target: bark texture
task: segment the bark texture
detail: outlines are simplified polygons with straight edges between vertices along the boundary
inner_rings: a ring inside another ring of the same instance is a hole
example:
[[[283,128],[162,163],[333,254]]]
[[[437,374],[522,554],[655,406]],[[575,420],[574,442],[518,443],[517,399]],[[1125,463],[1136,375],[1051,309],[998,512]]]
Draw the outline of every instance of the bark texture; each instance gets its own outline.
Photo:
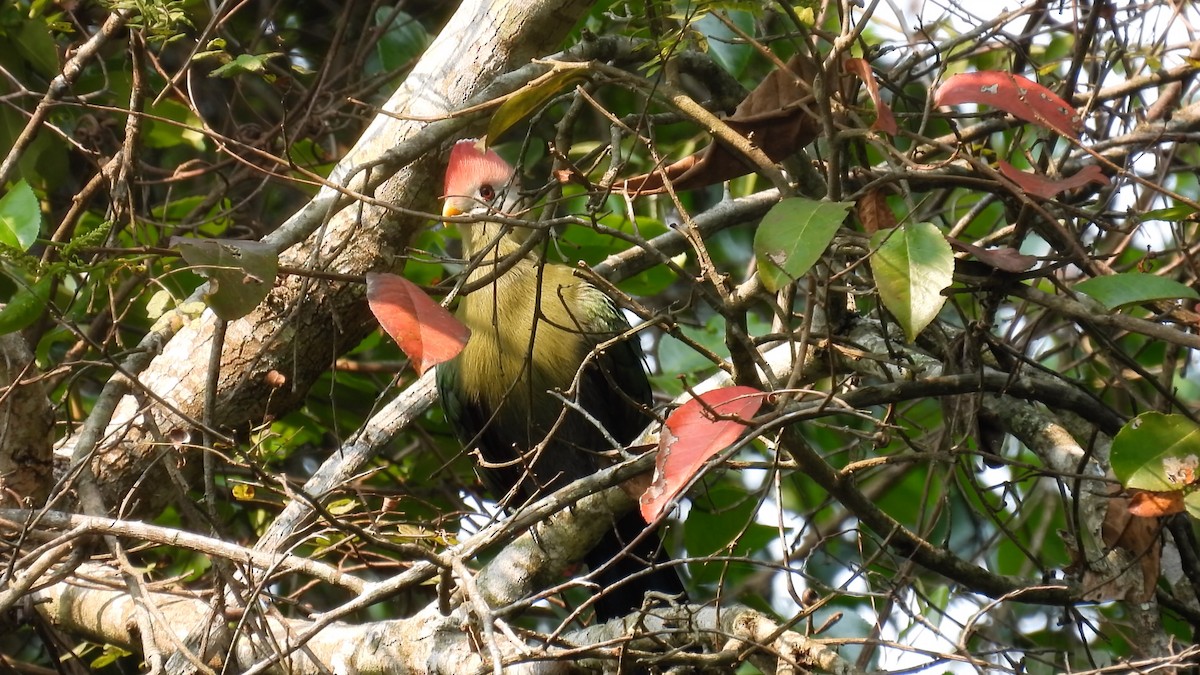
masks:
[[[42,505],[47,497],[52,481],[52,435],[54,419],[52,405],[40,380],[33,356],[20,334],[0,335],[0,507],[24,506],[35,507]]]

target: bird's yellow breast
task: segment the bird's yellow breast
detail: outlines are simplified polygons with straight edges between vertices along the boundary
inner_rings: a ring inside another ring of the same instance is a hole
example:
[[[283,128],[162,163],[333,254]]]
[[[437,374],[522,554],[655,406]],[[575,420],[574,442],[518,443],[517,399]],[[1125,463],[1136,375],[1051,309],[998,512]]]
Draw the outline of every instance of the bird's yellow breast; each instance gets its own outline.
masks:
[[[461,383],[465,391],[474,394],[491,407],[522,397],[526,400],[544,395],[549,390],[570,388],[577,369],[595,343],[597,327],[593,318],[585,315],[586,303],[579,300],[596,290],[577,278],[565,267],[548,265],[540,269],[531,260],[522,260],[493,283],[469,294],[460,303],[459,317],[471,330],[471,337],[462,353]]]

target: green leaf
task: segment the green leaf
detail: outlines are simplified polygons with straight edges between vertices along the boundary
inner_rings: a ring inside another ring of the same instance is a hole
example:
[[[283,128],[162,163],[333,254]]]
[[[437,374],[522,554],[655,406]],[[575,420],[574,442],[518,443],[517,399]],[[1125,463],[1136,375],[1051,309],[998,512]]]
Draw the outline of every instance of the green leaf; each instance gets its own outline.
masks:
[[[702,17],[694,23],[694,27],[707,38],[709,52],[722,68],[735,77],[742,75],[755,51],[754,47],[741,41],[739,36],[724,23],[710,14]],[[725,17],[748,34],[754,34],[755,15],[745,11],[728,11]],[[758,11],[761,15],[761,5]]]
[[[31,325],[42,316],[46,309],[48,301],[52,277],[45,277],[34,285],[18,289],[11,299],[0,308],[0,335],[11,333],[22,330]]]
[[[206,301],[217,315],[226,320],[237,319],[249,313],[264,299],[273,286],[278,269],[278,257],[273,246],[259,242],[209,239],[192,239],[173,237],[170,244],[179,249],[184,259],[209,278],[209,290]]]
[[[712,361],[683,341],[669,334],[664,334],[660,340],[656,354],[663,372],[671,374],[673,379],[678,373],[696,374],[717,367]],[[728,358],[724,340],[724,319],[719,315],[713,315],[705,325],[700,327],[680,326],[680,332],[700,346],[723,358]]]
[[[39,19],[30,19],[23,22],[19,31],[10,45],[27,60],[41,76],[49,79],[57,75],[60,69],[58,51],[56,45],[48,27],[45,22]]]
[[[633,247],[627,240],[580,225],[567,225],[556,248],[562,253],[561,262],[573,266],[580,260],[592,266],[604,261],[608,256]],[[633,295],[650,296],[660,293],[676,280],[675,273],[663,265],[655,265],[619,283],[621,289]],[[604,226],[629,233],[636,233],[647,240],[668,231],[661,221],[648,218],[639,218],[636,225],[627,218],[611,214],[601,218],[599,222]],[[406,277],[411,278],[406,269]]]
[[[1139,219],[1143,222],[1154,220],[1176,221],[1183,220],[1196,213],[1196,209],[1184,204],[1177,204],[1170,207],[1148,211],[1141,213]]]
[[[699,583],[719,583],[723,574],[730,573],[724,561],[700,562],[712,557],[726,555],[751,556],[766,549],[772,540],[778,538],[780,532],[775,528],[755,522],[754,517],[759,505],[757,496],[748,492],[742,487],[720,482],[705,490],[694,501],[683,530],[686,550],[697,560],[688,569]],[[743,578],[753,571],[750,565],[738,564],[733,572],[737,578]]]
[[[681,325],[678,330],[690,343],[668,334],[662,335],[654,354],[663,375],[654,377],[655,387],[674,396],[683,393],[683,386],[679,378],[680,373],[687,375],[690,382],[696,382],[690,378],[701,378],[716,369],[717,365],[698,349],[708,352],[725,361],[729,359],[726,337],[727,326],[723,316],[714,313],[700,326]],[[771,322],[752,312],[748,317],[747,327],[749,335],[761,335],[771,332]]]
[[[100,655],[90,662],[91,669],[95,670],[99,670],[116,663],[121,659],[131,656],[132,652],[111,644],[105,644]]]
[[[47,184],[58,180],[70,172],[70,163],[65,145],[60,138],[52,134],[37,133],[32,142],[20,156],[18,162],[19,174],[36,187],[45,188]],[[10,148],[25,130],[26,119],[13,107],[0,107],[0,148]]]
[[[490,120],[486,137],[489,146],[495,143],[503,133],[549,101],[560,91],[576,81],[586,79],[587,74],[584,69],[572,68],[549,74],[532,82],[517,92],[502,104]]]
[[[41,229],[42,216],[39,203],[32,189],[24,180],[19,180],[0,200],[0,242],[22,251],[29,251]]]
[[[187,145],[199,151],[205,150],[205,135],[197,130],[203,128],[203,123],[189,108],[174,100],[166,99],[151,107],[149,112],[156,117],[149,117],[145,124],[145,132],[141,138],[147,147],[156,148],[169,148],[181,145]]]
[[[1124,487],[1159,492],[1178,491],[1195,481],[1200,460],[1200,426],[1183,415],[1148,412],[1140,415],[1126,424],[1113,440],[1110,461],[1113,472]]]
[[[940,230],[932,223],[907,223],[896,228],[877,232],[871,238],[872,247],[876,249],[869,261],[883,304],[902,326],[910,342],[937,316],[946,299],[940,293],[951,285],[953,272],[953,253]]]
[[[268,80],[273,79],[265,73],[266,64],[269,60],[284,55],[281,51],[262,54],[243,54],[239,55],[231,61],[215,69],[209,73],[209,77],[229,78],[246,73],[262,73]]]
[[[388,6],[383,6],[375,11],[375,26],[387,26],[377,42],[374,51],[363,68],[368,75],[397,71],[413,62],[426,48],[431,40],[423,25],[411,15]]]
[[[1122,273],[1091,278],[1075,284],[1074,289],[1095,299],[1111,311],[1124,306],[1144,303],[1152,301],[1180,298],[1200,299],[1200,295],[1194,289],[1168,278],[1142,273]]]
[[[760,278],[768,289],[774,291],[803,276],[819,259],[840,227],[852,203],[848,202],[822,202],[799,198],[789,198],[778,203],[764,216],[755,234],[754,248],[758,261]]]
[[[677,280],[674,272],[661,265],[656,265],[633,276],[623,280],[617,284],[618,288],[625,292],[635,296],[653,296],[663,292]]]

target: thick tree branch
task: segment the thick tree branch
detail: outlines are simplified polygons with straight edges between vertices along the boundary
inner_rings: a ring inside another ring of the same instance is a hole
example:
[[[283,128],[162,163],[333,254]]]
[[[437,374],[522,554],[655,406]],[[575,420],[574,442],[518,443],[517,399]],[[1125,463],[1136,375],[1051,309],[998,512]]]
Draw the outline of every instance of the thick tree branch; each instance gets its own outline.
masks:
[[[21,335],[11,333],[0,336],[0,506],[40,506],[50,492],[52,477],[51,463],[54,415],[33,356]]]
[[[664,666],[674,663],[731,663],[748,655],[768,672],[785,665],[850,675],[857,672],[821,641],[781,629],[778,624],[743,606],[719,608],[681,607],[657,610],[621,621],[564,634],[551,645],[505,640],[496,645],[503,664],[559,662],[555,670],[538,672],[575,673],[606,671],[619,661],[629,667],[639,660]],[[405,672],[455,675],[490,667],[488,657],[480,654],[470,633],[462,629],[464,618],[457,614],[445,616],[428,609],[409,619],[358,624],[328,623],[315,632],[311,621],[265,618],[270,639],[285,657],[272,665],[258,659],[263,637],[234,641],[228,630],[200,656],[216,672],[311,674],[349,671],[365,675]],[[32,593],[46,618],[59,628],[129,649],[140,646],[132,617],[137,610],[113,569],[92,564],[80,569],[84,582],[55,584]],[[154,590],[146,601],[155,606],[163,621],[155,622],[152,640],[165,652],[186,635],[184,629],[196,617],[211,614],[207,601],[193,594]],[[656,654],[666,646],[685,650],[694,644],[705,644],[716,654],[701,657],[682,651],[667,657]],[[307,635],[303,649],[298,649],[297,637]],[[218,626],[233,617],[215,619]],[[627,636],[616,643],[612,636]]]

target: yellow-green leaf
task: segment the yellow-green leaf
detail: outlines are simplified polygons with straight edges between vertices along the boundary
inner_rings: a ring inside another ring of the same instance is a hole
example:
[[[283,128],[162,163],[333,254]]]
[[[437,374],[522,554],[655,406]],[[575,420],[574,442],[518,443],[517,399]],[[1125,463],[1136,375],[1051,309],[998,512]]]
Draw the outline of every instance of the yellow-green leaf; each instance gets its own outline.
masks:
[[[877,232],[870,240],[875,250],[870,259],[870,264],[883,304],[902,326],[909,341],[913,340],[937,315],[945,301],[942,291],[949,287],[952,281],[954,263],[952,250],[939,229],[931,223],[907,223],[896,228]]]
[[[487,146],[493,145],[503,133],[542,106],[562,90],[577,81],[586,79],[588,73],[581,69],[574,68],[551,73],[528,84],[501,105],[490,121],[486,137]]]

